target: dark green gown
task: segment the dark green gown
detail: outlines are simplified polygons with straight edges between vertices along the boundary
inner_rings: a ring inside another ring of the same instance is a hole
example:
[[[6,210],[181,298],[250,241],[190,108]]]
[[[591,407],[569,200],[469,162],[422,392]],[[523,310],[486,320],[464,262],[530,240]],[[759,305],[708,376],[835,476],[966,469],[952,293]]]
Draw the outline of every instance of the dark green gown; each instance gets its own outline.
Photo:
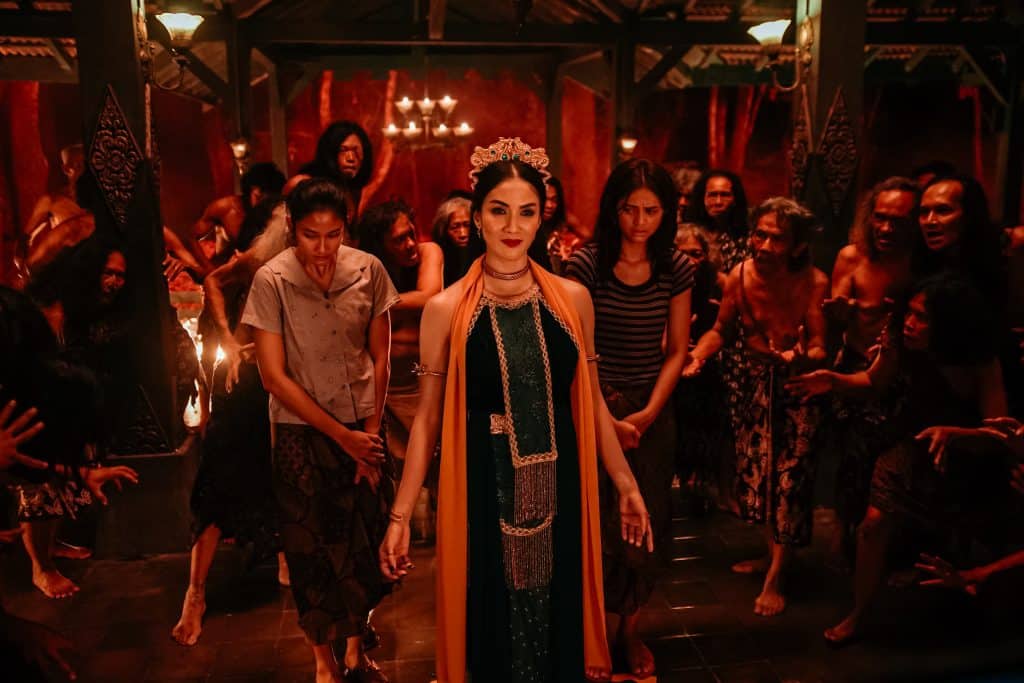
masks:
[[[492,415],[505,413],[501,365],[490,311],[494,309],[503,335],[508,377],[519,406],[528,405],[533,419],[520,419],[519,444],[550,442],[547,416],[534,408],[547,405],[546,374],[537,371],[539,350],[532,299],[514,307],[505,304],[489,309],[486,298],[467,340],[467,441],[468,517],[467,664],[473,681],[576,683],[584,680],[581,535],[579,466],[570,397],[577,361],[577,348],[572,338],[546,307],[538,292],[541,325],[550,363],[550,395],[554,413],[556,502],[548,545],[552,557],[549,583],[522,589],[511,589],[500,521],[511,519],[515,502],[515,474],[507,436],[492,434]],[[534,433],[523,434],[524,425]]]

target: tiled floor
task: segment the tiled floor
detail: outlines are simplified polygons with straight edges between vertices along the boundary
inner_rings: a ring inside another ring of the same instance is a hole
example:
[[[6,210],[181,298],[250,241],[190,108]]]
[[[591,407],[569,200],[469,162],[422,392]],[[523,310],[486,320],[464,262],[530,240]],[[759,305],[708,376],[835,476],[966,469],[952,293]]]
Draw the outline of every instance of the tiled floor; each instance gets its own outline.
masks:
[[[917,588],[885,592],[864,640],[841,651],[829,650],[821,640],[821,629],[839,617],[848,599],[848,580],[822,568],[820,547],[826,530],[820,524],[815,546],[801,554],[790,581],[791,606],[780,618],[766,619],[753,615],[751,608],[759,587],[757,579],[731,574],[728,566],[761,550],[758,532],[721,513],[707,520],[676,520],[675,562],[644,613],[643,626],[657,659],[661,683],[706,682],[728,683],[926,680],[1024,680],[1024,628],[1001,629],[979,602]],[[96,561],[63,565],[83,589],[75,598],[60,602],[48,601],[29,586],[25,556],[18,550],[3,557],[4,594],[10,611],[50,624],[74,638],[81,681],[312,681],[312,656],[298,629],[291,595],[275,586],[275,567],[268,565],[244,572],[239,551],[229,548],[219,553],[209,582],[207,623],[197,646],[182,648],[169,640],[187,578],[187,554],[168,555],[133,561]],[[374,655],[395,683],[425,683],[431,679],[434,632],[431,548],[419,548],[415,558],[418,569],[380,608],[373,619],[384,641]]]

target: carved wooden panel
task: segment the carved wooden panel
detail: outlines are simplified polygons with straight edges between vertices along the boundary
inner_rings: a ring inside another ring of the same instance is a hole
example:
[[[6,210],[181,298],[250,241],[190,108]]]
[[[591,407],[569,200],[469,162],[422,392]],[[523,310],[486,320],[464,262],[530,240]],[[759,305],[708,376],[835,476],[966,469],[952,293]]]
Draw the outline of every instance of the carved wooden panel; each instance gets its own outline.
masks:
[[[839,215],[844,202],[854,183],[859,162],[859,157],[853,123],[850,118],[842,88],[839,88],[829,112],[828,117],[819,145],[818,153],[821,157],[827,195],[834,215]]]
[[[108,85],[104,104],[99,117],[88,156],[88,164],[110,212],[121,227],[126,225],[128,207],[133,197],[137,174],[143,160],[143,155],[132,133],[127,120],[112,87]]]

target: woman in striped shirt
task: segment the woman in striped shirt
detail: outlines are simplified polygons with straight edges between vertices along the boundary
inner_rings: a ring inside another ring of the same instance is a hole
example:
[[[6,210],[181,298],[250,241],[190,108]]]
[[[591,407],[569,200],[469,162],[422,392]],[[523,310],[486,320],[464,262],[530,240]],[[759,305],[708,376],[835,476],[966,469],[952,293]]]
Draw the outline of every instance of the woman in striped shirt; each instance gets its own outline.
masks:
[[[611,174],[602,193],[595,241],[577,252],[569,261],[566,274],[588,288],[595,305],[595,345],[600,358],[598,366],[602,391],[615,420],[615,428],[648,507],[655,540],[655,556],[630,547],[619,539],[616,493],[605,476],[601,488],[605,593],[610,643],[626,660],[633,675],[644,676],[654,673],[654,658],[637,635],[638,610],[650,597],[658,567],[667,561],[670,548],[670,502],[676,425],[670,399],[683,367],[689,338],[691,295],[695,266],[686,256],[674,249],[676,190],[669,174],[649,160],[631,160],[619,165]]]

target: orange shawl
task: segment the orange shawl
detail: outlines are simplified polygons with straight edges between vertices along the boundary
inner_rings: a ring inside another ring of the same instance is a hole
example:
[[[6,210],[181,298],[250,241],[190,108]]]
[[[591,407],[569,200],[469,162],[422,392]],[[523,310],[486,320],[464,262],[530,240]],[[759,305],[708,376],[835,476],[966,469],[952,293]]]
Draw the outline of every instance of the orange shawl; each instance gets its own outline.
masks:
[[[476,260],[460,284],[464,296],[453,314],[443,421],[437,536],[436,602],[437,606],[437,665],[438,683],[464,683],[466,678],[467,505],[466,348],[470,322],[483,290],[481,259]],[[531,272],[551,310],[568,326],[579,346],[576,373],[572,389],[572,405],[580,468],[584,653],[584,666],[611,669],[605,626],[597,473],[596,427],[590,378],[582,329],[577,312],[555,277],[531,261]]]

